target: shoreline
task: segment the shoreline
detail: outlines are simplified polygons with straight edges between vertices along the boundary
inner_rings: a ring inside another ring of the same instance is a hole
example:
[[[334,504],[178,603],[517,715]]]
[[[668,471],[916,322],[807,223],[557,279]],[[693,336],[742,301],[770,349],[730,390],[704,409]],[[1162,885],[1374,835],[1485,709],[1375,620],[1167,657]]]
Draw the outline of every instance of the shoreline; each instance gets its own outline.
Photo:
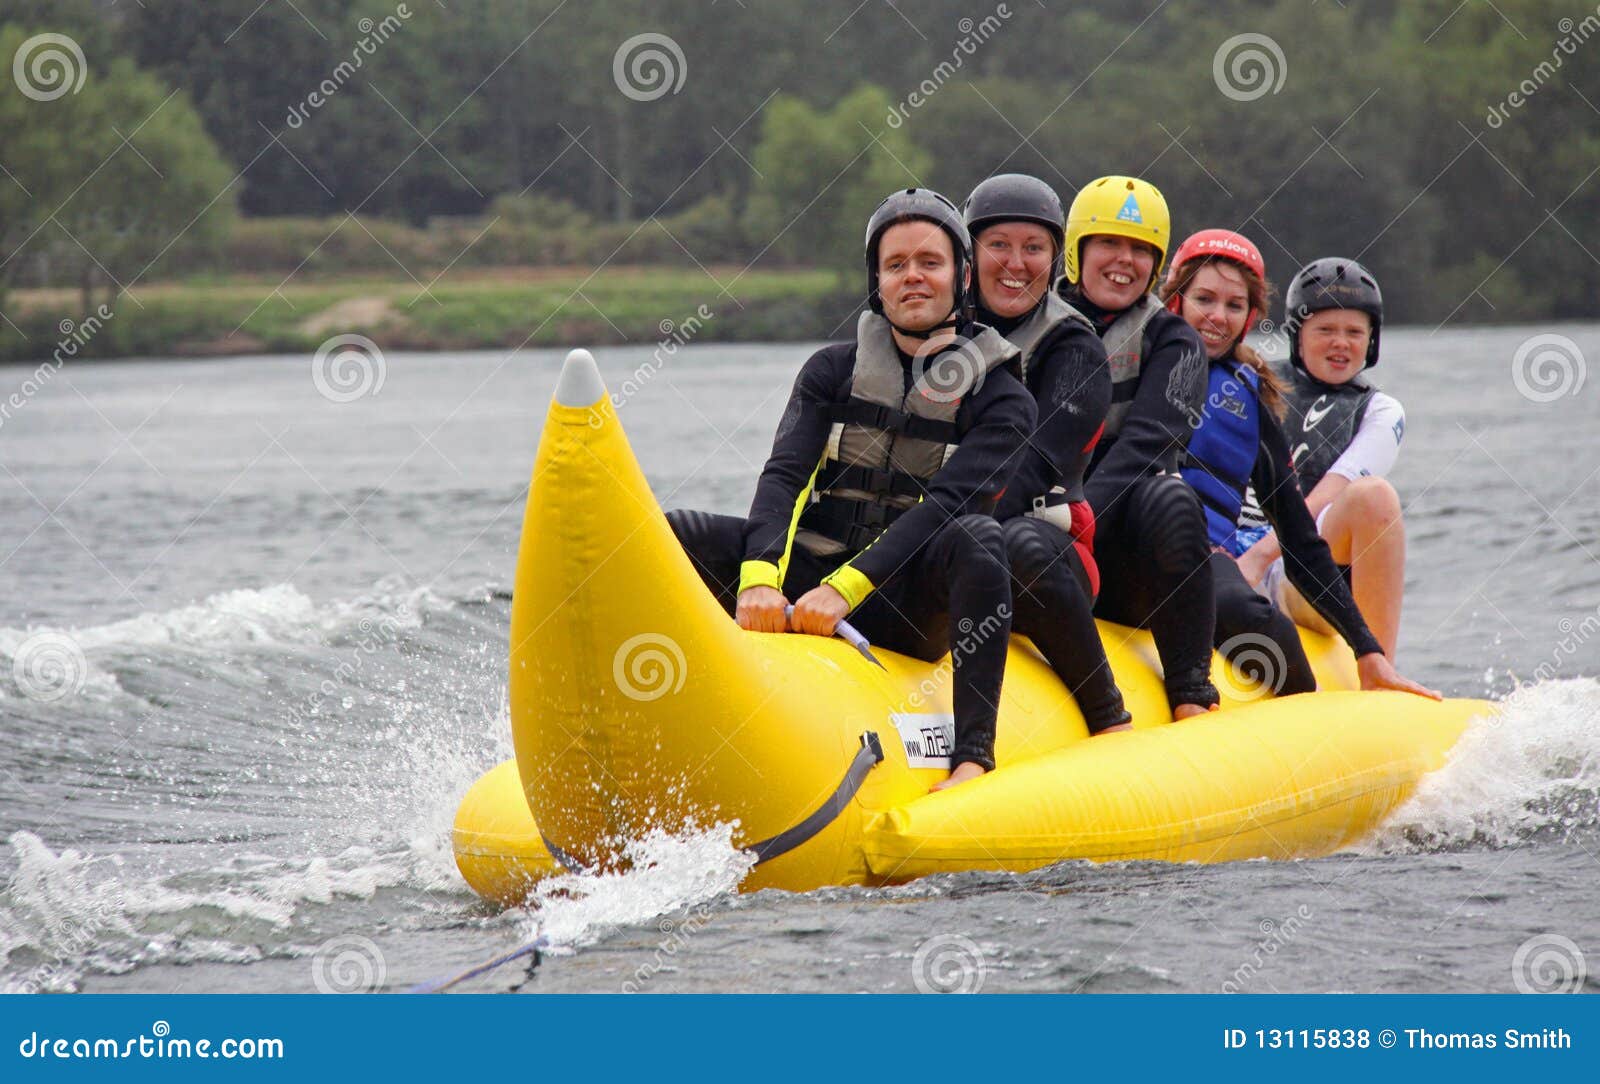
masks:
[[[84,310],[78,291],[59,289],[12,290],[0,328],[0,364],[53,364],[64,351],[66,360],[206,357],[313,352],[339,336],[360,335],[392,350],[453,350],[556,347],[577,342],[599,345],[705,342],[814,341],[848,334],[861,300],[831,272],[806,269],[752,271],[732,266],[685,270],[658,267],[574,268],[514,267],[464,271],[432,279],[364,276],[304,278],[289,286],[272,276],[228,276],[149,284]]]

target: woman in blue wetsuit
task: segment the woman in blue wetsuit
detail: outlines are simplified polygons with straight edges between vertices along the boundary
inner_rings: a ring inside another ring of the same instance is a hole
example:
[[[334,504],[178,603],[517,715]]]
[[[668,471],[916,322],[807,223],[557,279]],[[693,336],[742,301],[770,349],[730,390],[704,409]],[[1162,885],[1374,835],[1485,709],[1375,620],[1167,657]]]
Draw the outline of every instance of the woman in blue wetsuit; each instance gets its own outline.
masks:
[[[1264,263],[1256,246],[1238,233],[1213,228],[1191,236],[1179,248],[1160,296],[1199,334],[1210,363],[1206,399],[1187,450],[1183,476],[1198,492],[1205,515],[1217,609],[1215,640],[1225,654],[1250,657],[1255,674],[1281,695],[1311,691],[1316,684],[1293,621],[1277,605],[1252,588],[1236,561],[1260,535],[1240,530],[1238,524],[1249,486],[1283,546],[1285,576],[1310,606],[1347,641],[1356,655],[1363,689],[1391,688],[1437,697],[1435,693],[1398,674],[1368,627],[1326,543],[1319,534],[1295,479],[1288,441],[1279,422],[1284,406],[1283,390],[1274,372],[1242,339],[1265,309],[1267,290]],[[1262,647],[1270,642],[1270,663],[1262,662]]]

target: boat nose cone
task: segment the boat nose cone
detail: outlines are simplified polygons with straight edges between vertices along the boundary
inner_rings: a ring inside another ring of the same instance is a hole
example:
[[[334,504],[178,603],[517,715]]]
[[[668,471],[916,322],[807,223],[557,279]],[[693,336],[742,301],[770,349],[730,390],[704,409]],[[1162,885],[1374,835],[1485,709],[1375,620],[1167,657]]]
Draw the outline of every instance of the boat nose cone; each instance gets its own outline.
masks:
[[[605,396],[605,389],[593,355],[586,349],[574,349],[568,353],[559,376],[554,396],[558,404],[569,407],[589,407],[600,401]]]

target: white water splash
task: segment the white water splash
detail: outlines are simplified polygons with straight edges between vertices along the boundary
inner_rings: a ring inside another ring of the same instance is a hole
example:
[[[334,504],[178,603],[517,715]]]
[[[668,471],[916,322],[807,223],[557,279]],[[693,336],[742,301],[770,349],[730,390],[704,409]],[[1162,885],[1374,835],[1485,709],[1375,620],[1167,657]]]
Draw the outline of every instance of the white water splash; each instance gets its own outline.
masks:
[[[613,930],[646,922],[732,894],[755,863],[752,853],[735,848],[732,838],[739,825],[735,822],[673,834],[655,831],[622,847],[628,866],[622,873],[566,874],[539,883],[530,906],[533,925],[528,937],[544,936],[554,953],[566,952],[590,944]]]
[[[119,857],[94,857],[68,848],[57,854],[33,833],[15,832],[9,840],[19,866],[0,895],[0,990],[12,992],[72,991],[89,971],[117,973],[139,963],[208,960],[235,962],[260,959],[264,953],[253,941],[274,941],[293,924],[301,904],[330,904],[339,899],[369,899],[381,888],[405,883],[407,864],[356,846],[337,856],[285,861],[265,856],[239,856],[221,868],[163,879],[130,874]]]
[[[1423,779],[1415,795],[1390,818],[1380,831],[1378,845],[1384,851],[1410,852],[1470,844],[1509,845],[1546,832],[1561,837],[1600,826],[1600,682],[1592,677],[1546,681],[1518,689],[1500,703],[1499,715],[1475,720],[1451,752],[1447,766]]]

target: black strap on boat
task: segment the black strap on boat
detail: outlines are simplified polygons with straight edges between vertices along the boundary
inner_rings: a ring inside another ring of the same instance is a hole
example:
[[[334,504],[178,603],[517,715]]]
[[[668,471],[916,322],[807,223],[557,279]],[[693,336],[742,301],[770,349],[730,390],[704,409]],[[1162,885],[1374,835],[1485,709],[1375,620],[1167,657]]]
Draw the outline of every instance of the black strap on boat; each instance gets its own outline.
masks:
[[[581,873],[586,871],[587,867],[580,861],[555,843],[541,831],[541,841],[552,856],[568,873]]]
[[[759,864],[793,850],[816,836],[834,821],[858,792],[870,770],[885,758],[878,735],[869,731],[860,735],[861,748],[852,760],[838,786],[822,805],[800,822],[780,833],[745,848],[754,853]],[[541,832],[541,839],[545,847],[563,868],[572,873],[586,872],[587,867]]]
[[[817,835],[836,819],[859,790],[870,770],[885,758],[877,733],[868,731],[860,736],[861,748],[854,757],[839,785],[823,804],[803,820],[783,832],[754,844],[746,849],[755,854],[758,864],[779,856],[798,847]]]

